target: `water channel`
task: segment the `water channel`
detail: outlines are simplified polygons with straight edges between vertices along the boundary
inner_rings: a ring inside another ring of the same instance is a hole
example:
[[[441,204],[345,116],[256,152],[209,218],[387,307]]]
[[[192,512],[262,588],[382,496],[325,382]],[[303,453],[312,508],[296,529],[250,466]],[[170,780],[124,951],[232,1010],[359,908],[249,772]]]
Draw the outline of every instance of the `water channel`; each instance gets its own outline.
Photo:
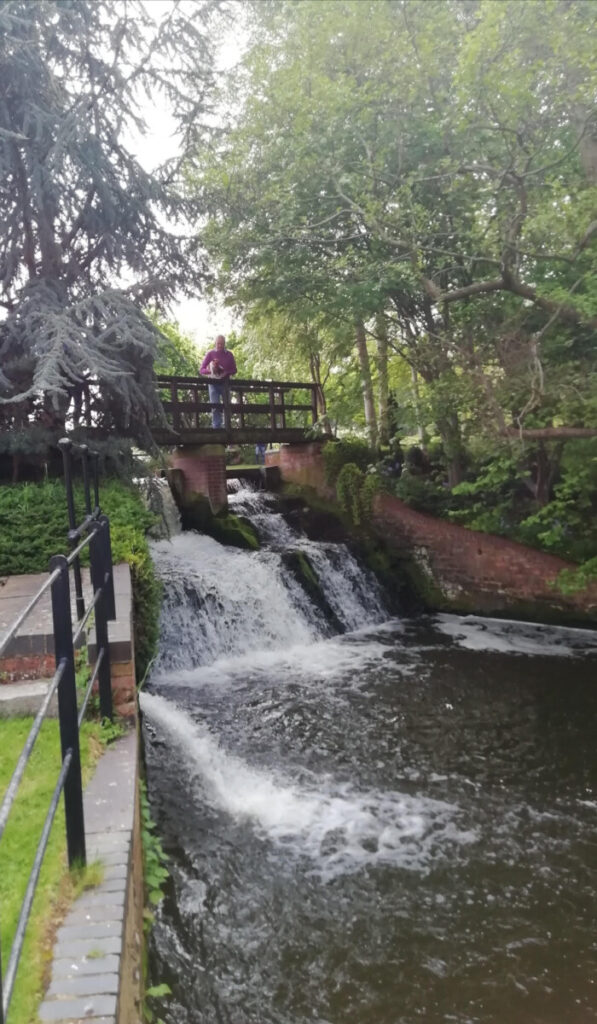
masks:
[[[597,1019],[597,757],[595,740],[597,633],[454,615],[390,617],[376,581],[343,545],[306,539],[270,496],[241,487],[231,497],[232,510],[249,517],[263,540],[257,553],[226,547],[203,535],[188,532],[153,544],[153,558],[165,586],[160,655],[142,702],[150,804],[170,860],[171,878],[152,931],[152,978],[168,982],[174,993],[160,1012],[166,1024],[432,1024],[580,1024]],[[325,616],[285,566],[288,551],[305,553],[318,576],[329,614]]]

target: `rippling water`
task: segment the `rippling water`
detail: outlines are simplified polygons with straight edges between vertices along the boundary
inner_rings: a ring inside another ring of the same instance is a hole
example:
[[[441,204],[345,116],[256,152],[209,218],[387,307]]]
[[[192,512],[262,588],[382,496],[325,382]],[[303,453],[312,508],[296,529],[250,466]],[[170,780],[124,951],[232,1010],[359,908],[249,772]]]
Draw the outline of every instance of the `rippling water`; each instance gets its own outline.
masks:
[[[314,545],[288,527],[268,498],[239,492],[234,499],[260,530],[269,547],[255,554],[224,549],[208,538],[189,533],[154,546],[154,558],[167,587],[161,659],[142,703],[151,805],[170,857],[171,879],[152,933],[152,974],[174,990],[160,1013],[167,1024],[248,1024],[466,1022],[577,1024],[597,1019],[597,932],[595,928],[597,789],[595,742],[597,641],[593,633],[453,616],[384,621],[382,598],[372,580],[338,545],[321,545],[311,557],[326,591],[345,612],[343,636],[330,636],[296,582],[289,583],[281,558],[284,550]]]

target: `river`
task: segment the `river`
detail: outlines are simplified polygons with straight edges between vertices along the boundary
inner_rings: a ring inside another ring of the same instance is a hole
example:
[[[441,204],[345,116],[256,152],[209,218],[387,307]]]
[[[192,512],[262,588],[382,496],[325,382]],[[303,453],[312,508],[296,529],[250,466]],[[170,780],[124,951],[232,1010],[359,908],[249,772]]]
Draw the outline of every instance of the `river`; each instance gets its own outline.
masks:
[[[152,980],[169,982],[173,994],[159,1011],[166,1024],[440,1024],[580,1024],[597,1019],[597,757],[595,744],[597,633],[454,615],[389,618],[378,584],[342,545],[310,541],[288,522],[272,496],[240,488],[231,498],[232,509],[250,517],[263,541],[258,553],[223,547],[208,537],[188,532],[153,544],[153,559],[165,586],[160,654],[142,703],[150,807],[168,855],[171,876],[150,937]],[[330,612],[326,619],[285,566],[285,552],[301,550],[316,571]]]

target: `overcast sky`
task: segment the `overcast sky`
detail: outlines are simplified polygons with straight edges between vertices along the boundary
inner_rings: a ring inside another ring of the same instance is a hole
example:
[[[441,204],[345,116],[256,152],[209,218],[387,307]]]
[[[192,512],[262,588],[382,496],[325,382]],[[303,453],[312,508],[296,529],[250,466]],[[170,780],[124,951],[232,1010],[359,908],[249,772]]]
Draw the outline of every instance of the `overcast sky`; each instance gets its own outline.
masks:
[[[131,147],[146,170],[151,171],[160,163],[176,155],[178,143],[174,133],[175,125],[161,96],[146,111],[147,134],[131,139]],[[199,349],[203,349],[220,333],[228,334],[233,325],[233,318],[230,310],[218,304],[209,304],[203,299],[182,299],[173,306],[173,314],[183,331],[195,341]],[[229,33],[217,54],[216,61],[219,70],[224,71],[235,65],[241,57],[243,34],[238,21],[233,31]],[[172,5],[173,0],[145,0],[147,9],[159,23]]]

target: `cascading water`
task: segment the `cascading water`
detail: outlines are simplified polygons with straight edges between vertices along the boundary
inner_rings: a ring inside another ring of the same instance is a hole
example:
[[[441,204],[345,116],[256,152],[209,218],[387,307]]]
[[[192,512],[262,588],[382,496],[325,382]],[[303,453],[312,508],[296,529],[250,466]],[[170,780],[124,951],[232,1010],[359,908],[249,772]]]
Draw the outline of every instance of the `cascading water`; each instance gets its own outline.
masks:
[[[146,505],[158,518],[158,522],[153,529],[152,536],[171,538],[181,533],[181,517],[168,481],[162,477],[152,477],[139,478],[136,482],[140,490]]]
[[[560,629],[460,616],[389,619],[376,581],[342,544],[308,540],[272,496],[239,486],[229,500],[233,511],[250,519],[263,543],[258,553],[223,547],[207,537],[187,532],[153,545],[153,558],[165,587],[159,660],[142,700],[149,790],[154,815],[170,856],[171,882],[157,913],[152,938],[152,971],[174,991],[159,1013],[168,1024],[268,1024],[477,1021],[563,1024],[597,1019],[593,907],[596,885],[591,853],[597,813],[597,769],[593,731],[597,699],[593,678],[597,640],[589,631]],[[314,576],[322,600],[289,567],[298,560]]]

